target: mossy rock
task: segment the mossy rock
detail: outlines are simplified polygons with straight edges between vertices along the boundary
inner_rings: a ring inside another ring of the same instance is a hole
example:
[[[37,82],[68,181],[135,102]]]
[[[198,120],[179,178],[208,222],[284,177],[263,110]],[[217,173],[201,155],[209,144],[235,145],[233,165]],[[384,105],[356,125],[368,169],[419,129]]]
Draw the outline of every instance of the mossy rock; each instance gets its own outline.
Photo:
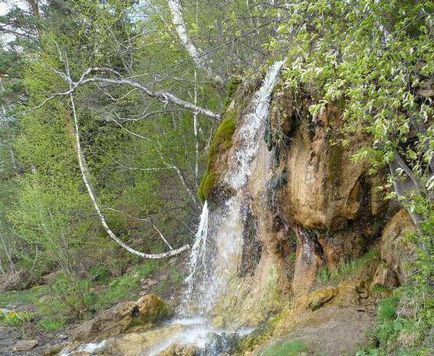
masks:
[[[73,339],[80,341],[92,341],[114,336],[118,335],[134,328],[138,328],[143,331],[149,329],[157,324],[173,315],[173,308],[157,296],[153,294],[149,294],[134,302],[122,302],[114,307],[100,313],[97,317],[82,324],[72,331]]]
[[[202,179],[199,189],[199,196],[202,201],[205,201],[212,193],[221,173],[225,168],[218,165],[219,157],[232,147],[232,138],[236,128],[236,120],[238,115],[238,111],[234,110],[226,113],[218,128],[217,129],[211,144],[209,156],[208,158],[207,169]]]

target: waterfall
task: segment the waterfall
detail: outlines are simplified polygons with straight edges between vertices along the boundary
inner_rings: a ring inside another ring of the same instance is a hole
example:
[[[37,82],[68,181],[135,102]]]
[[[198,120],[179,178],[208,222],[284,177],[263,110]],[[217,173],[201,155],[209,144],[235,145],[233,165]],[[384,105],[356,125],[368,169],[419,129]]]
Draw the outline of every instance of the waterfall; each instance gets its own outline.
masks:
[[[203,267],[205,275],[207,272],[206,250],[207,245],[208,223],[208,218],[209,214],[208,205],[207,201],[205,201],[200,218],[200,221],[197,232],[195,236],[195,241],[191,251],[190,259],[188,267],[190,272],[186,279],[185,278],[186,286],[185,298],[188,302],[191,298],[191,295],[193,291],[195,279],[195,275],[198,267]],[[201,263],[201,266],[198,264]]]
[[[271,95],[275,86],[280,71],[285,61],[277,61],[269,69],[265,78],[263,84],[255,94],[252,101],[252,112],[248,114],[244,120],[244,124],[241,128],[239,132],[241,143],[239,144],[240,148],[235,154],[235,160],[232,166],[228,171],[225,179],[233,188],[239,192],[239,189],[245,186],[252,170],[252,163],[256,155],[259,144],[258,140],[262,138],[265,128],[265,124],[269,114]]]
[[[183,306],[194,304],[195,313],[201,315],[207,315],[216,304],[224,292],[230,279],[236,275],[242,252],[243,240],[243,222],[247,196],[245,188],[254,166],[260,139],[262,139],[269,113],[271,96],[284,61],[279,61],[270,66],[263,83],[252,99],[250,112],[242,118],[240,129],[234,134],[238,137],[232,161],[223,180],[237,193],[233,196],[228,198],[219,210],[209,213],[207,201],[205,202],[189,263],[190,273],[186,280],[187,286]]]

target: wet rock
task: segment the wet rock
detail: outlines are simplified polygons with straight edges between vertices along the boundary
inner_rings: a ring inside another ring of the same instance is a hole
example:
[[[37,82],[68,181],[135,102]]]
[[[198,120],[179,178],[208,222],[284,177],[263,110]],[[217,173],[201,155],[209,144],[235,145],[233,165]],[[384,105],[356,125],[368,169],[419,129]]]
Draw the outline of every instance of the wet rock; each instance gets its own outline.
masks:
[[[325,304],[330,301],[338,294],[338,290],[335,288],[323,288],[316,291],[309,296],[308,303],[308,308],[309,308],[313,311],[314,311],[320,308]]]
[[[175,344],[170,346],[165,350],[159,353],[159,356],[198,356],[200,355],[199,350],[198,348],[192,345],[183,345]]]
[[[67,343],[59,343],[61,344],[49,345],[45,346],[43,353],[43,356],[51,356],[58,355],[67,345]]]
[[[381,258],[390,269],[395,272],[401,285],[405,283],[411,273],[411,270],[409,265],[415,256],[415,249],[413,244],[407,240],[406,236],[414,233],[416,229],[409,214],[402,208],[398,213],[397,212],[385,227],[381,237]]]
[[[161,328],[140,333],[134,332],[126,334],[122,336],[107,339],[107,341],[104,347],[103,355],[117,356],[121,355],[123,356],[154,355],[162,351],[153,349],[157,345],[158,345],[177,333],[181,332],[183,326],[179,325],[169,325],[167,326],[162,326]]]
[[[315,233],[301,227],[296,227],[297,243],[297,249],[294,275],[293,277],[292,288],[295,295],[303,295],[309,290],[314,283],[317,271],[323,263],[321,255],[321,248],[319,244]]]
[[[230,334],[225,333],[221,334],[213,334],[203,350],[202,349],[199,356],[214,356],[226,354],[231,354],[235,352],[238,341],[238,338],[236,334],[232,333]]]
[[[17,344],[13,347],[13,351],[18,352],[30,351],[38,345],[38,341],[36,340],[21,340],[16,343]]]
[[[121,334],[134,327],[146,330],[156,323],[165,319],[172,315],[173,309],[156,295],[151,294],[141,298],[135,302],[123,302],[110,309],[103,312],[93,319],[77,327],[72,333],[75,340],[88,341],[100,339]]]

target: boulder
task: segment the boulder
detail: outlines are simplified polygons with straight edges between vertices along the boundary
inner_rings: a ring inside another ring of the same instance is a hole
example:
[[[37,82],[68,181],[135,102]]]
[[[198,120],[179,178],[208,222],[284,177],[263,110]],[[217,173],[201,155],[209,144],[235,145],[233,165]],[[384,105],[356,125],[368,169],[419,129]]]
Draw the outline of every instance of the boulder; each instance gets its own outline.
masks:
[[[415,247],[407,238],[407,236],[415,233],[416,229],[411,217],[404,208],[397,212],[387,224],[384,229],[381,238],[381,258],[387,267],[396,274],[400,284],[405,283],[411,273],[411,269],[409,265],[415,256]]]
[[[398,286],[399,285],[399,281],[397,276],[395,272],[389,266],[384,263],[380,263],[375,273],[371,286],[383,286],[389,288],[393,288]]]
[[[13,351],[16,352],[22,352],[29,351],[36,347],[38,345],[38,341],[36,340],[21,340],[17,342],[13,348]]]
[[[18,271],[14,273],[8,273],[0,277],[0,291],[22,290],[26,289],[30,287],[31,281],[31,277],[28,272],[24,271]]]
[[[198,348],[192,345],[173,344],[161,352],[160,352],[159,356],[199,356],[200,354]]]
[[[314,311],[320,308],[325,304],[333,299],[338,293],[338,289],[330,287],[331,288],[323,288],[316,291],[309,295],[307,304],[308,308]]]
[[[132,301],[120,303],[114,307],[103,312],[93,319],[77,327],[72,333],[75,340],[84,341],[91,341],[121,334],[133,328],[144,330],[148,329],[155,324],[167,318],[173,314],[173,309],[156,295],[151,294],[145,296],[134,302]]]

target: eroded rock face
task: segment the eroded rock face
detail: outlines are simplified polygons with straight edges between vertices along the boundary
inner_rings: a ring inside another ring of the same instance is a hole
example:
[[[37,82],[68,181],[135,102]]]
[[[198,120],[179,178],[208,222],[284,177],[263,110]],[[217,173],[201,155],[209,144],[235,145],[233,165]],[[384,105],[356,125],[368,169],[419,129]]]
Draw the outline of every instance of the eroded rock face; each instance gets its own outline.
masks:
[[[218,311],[229,310],[230,318],[237,314],[254,315],[260,319],[268,315],[265,309],[271,310],[277,306],[279,298],[290,298],[291,294],[297,296],[305,295],[313,286],[319,269],[325,267],[333,270],[345,261],[361,256],[379,239],[388,207],[383,198],[384,193],[374,189],[384,181],[384,176],[381,172],[375,177],[369,175],[369,162],[354,162],[352,157],[368,140],[366,136],[354,135],[346,146],[339,143],[343,112],[336,106],[330,105],[314,120],[308,111],[309,97],[296,101],[284,90],[276,90],[273,97],[271,114],[262,137],[257,143],[256,151],[248,183],[243,194],[249,199],[248,212],[243,231],[243,251],[238,274],[239,281],[234,282],[234,292],[225,296],[226,300]],[[237,151],[242,142],[240,126],[245,124],[239,120],[232,139],[233,145],[224,155],[228,167],[236,161]],[[216,198],[210,205],[217,206],[221,203]],[[246,323],[251,324],[258,322],[249,318]],[[232,103],[232,109],[237,108],[237,103]]]
[[[114,307],[103,312],[95,318],[77,327],[73,332],[74,339],[80,341],[90,341],[102,339],[123,333],[136,327],[145,330],[158,322],[168,318],[173,314],[172,308],[157,296],[153,294],[151,294],[141,298],[135,302],[124,302],[119,304]]]
[[[413,244],[409,242],[406,236],[415,233],[416,229],[410,216],[406,210],[402,209],[397,212],[384,228],[381,238],[381,257],[384,262],[383,268],[389,269],[391,273],[395,273],[398,279],[400,284],[405,283],[410,275],[411,271],[409,264],[414,258],[415,250]]]

